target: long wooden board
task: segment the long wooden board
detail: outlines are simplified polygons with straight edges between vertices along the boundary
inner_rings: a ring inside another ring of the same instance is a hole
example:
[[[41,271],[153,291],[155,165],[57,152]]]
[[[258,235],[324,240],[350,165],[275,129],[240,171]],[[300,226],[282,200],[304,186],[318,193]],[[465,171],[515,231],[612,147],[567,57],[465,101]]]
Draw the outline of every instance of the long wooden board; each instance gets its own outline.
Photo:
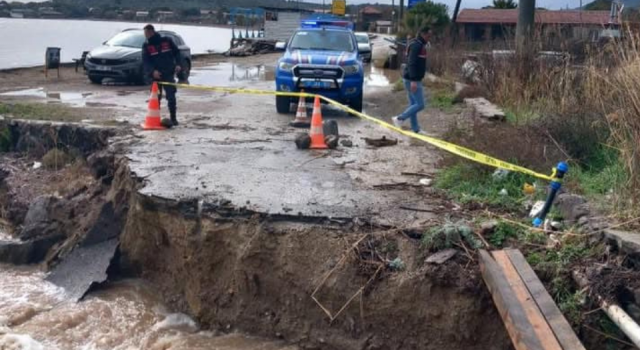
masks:
[[[487,251],[481,249],[479,252],[481,273],[502,319],[516,349],[517,350],[545,350],[537,336],[532,325],[529,321],[526,313],[508,282],[505,276],[498,265]]]
[[[545,350],[562,350],[562,348],[545,318],[539,309],[534,299],[529,292],[525,284],[522,280],[505,251],[493,251],[492,254],[496,262],[506,277],[508,283],[514,292],[528,319],[531,324],[536,335]]]
[[[507,249],[505,252],[526,286],[529,292],[534,299],[538,308],[543,315],[550,326],[558,341],[564,350],[586,350],[559,309],[523,255],[519,250]]]

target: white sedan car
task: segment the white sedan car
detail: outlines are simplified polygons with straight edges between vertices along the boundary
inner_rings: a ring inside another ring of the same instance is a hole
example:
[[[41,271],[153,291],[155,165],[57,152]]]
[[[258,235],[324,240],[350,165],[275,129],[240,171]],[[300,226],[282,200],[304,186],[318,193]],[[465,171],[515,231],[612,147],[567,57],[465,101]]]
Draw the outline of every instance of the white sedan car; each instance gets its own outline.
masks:
[[[364,32],[356,32],[355,34],[358,44],[358,48],[359,54],[362,58],[364,62],[371,62],[372,58],[372,45],[368,33]]]

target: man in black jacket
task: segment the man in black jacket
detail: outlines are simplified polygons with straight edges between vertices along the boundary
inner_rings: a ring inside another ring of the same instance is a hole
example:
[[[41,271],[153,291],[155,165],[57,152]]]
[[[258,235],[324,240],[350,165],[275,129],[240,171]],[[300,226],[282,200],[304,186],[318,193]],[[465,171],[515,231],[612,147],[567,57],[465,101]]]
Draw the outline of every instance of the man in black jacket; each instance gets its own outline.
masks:
[[[425,77],[426,71],[427,53],[426,46],[430,39],[432,32],[429,27],[424,27],[419,32],[416,38],[408,42],[406,51],[407,63],[403,70],[403,81],[409,97],[409,105],[403,113],[397,116],[392,118],[395,126],[400,128],[408,118],[411,122],[411,128],[413,132],[426,135],[426,132],[422,131],[418,122],[417,113],[425,108],[424,95],[422,81]]]
[[[153,25],[149,24],[144,27],[144,32],[147,39],[142,49],[145,74],[148,74],[154,81],[163,82],[175,83],[175,75],[180,73],[182,69],[181,66],[182,57],[179,49],[170,37],[161,37],[155,30]],[[159,85],[159,100],[162,100],[163,90],[167,98],[172,125],[178,125],[177,116],[177,104],[176,97],[177,87],[168,85]]]

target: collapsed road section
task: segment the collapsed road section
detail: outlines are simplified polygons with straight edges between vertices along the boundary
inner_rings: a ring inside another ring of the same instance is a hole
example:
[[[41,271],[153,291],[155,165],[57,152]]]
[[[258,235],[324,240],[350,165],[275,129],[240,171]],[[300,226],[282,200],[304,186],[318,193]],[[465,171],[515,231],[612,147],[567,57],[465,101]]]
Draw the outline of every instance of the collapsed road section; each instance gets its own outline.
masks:
[[[298,152],[286,132],[259,129],[261,123],[201,121],[198,129],[182,129],[139,136],[103,129],[51,123],[5,122],[2,127],[11,131],[12,153],[3,155],[2,212],[22,246],[45,237],[59,237],[43,248],[43,254],[17,258],[18,264],[43,262],[52,271],[48,278],[80,300],[94,285],[128,276],[143,277],[173,309],[192,315],[204,328],[244,333],[283,340],[310,349],[504,349],[510,342],[476,270],[465,268],[468,259],[458,256],[444,265],[425,264],[419,242],[405,233],[437,219],[437,212],[447,205],[413,177],[401,178],[396,166],[407,154],[389,147],[364,151],[365,143],[356,137],[377,136],[370,129],[358,127],[353,119],[344,119],[342,132],[363,146],[326,155]],[[418,174],[436,157],[428,154],[418,163],[402,165]],[[75,154],[85,165],[67,165],[61,154]],[[25,235],[31,225],[40,225],[42,237]],[[25,174],[33,175],[28,193],[22,192]],[[278,120],[281,129],[286,131],[288,120]],[[414,147],[414,153],[427,153],[425,147]],[[404,207],[422,207],[420,211],[400,209]],[[74,137],[63,136],[72,129]]]

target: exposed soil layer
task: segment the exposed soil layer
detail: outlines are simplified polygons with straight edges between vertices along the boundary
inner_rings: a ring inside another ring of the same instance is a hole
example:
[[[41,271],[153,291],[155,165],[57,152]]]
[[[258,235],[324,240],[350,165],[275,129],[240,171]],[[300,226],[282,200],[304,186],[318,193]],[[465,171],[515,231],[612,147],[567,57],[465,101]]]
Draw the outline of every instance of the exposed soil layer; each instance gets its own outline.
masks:
[[[335,226],[273,221],[263,217],[228,218],[209,211],[200,217],[187,204],[169,203],[136,195],[122,239],[123,266],[158,286],[164,297],[180,310],[193,315],[204,324],[217,329],[236,330],[269,337],[280,337],[310,349],[507,349],[510,342],[475,267],[465,271],[465,261],[454,261],[440,268],[431,268],[424,265],[419,243],[394,232],[372,231],[369,227],[353,230]],[[405,264],[406,270],[394,272],[382,264],[356,257],[352,245],[364,235],[397,248],[397,255]],[[346,309],[331,322],[328,313],[335,316],[346,303]],[[317,287],[318,291],[315,296],[326,312],[311,297]],[[365,267],[369,262],[377,267],[373,270]],[[366,286],[361,298],[357,291]]]

